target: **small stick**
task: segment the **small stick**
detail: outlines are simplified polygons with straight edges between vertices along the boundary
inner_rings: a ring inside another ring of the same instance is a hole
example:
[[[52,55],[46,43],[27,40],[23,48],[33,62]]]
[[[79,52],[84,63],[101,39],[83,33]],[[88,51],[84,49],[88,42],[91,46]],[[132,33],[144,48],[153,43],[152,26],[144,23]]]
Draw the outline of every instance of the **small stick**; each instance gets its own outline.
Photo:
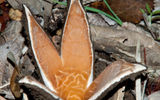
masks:
[[[0,89],[4,88],[10,85],[10,82],[9,82],[5,84],[1,86],[0,85]]]
[[[139,78],[137,79],[136,80],[136,100],[142,100],[142,99],[141,96],[142,98],[141,91],[141,79]]]
[[[135,86],[136,90],[136,100],[142,100],[141,96],[142,98],[141,91],[141,78],[137,78],[136,81],[136,88]],[[136,52],[136,60],[139,64],[141,62],[141,58],[140,47],[140,40],[137,41]]]
[[[147,80],[144,81],[144,82],[142,94],[142,100],[144,100],[144,96],[146,87]]]

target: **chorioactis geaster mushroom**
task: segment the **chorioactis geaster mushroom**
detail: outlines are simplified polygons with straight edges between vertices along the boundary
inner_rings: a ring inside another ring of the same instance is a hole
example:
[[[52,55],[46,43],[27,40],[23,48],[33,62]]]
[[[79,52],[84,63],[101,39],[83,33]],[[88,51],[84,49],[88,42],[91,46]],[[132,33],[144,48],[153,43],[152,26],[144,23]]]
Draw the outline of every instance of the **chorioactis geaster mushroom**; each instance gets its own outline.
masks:
[[[122,80],[124,80],[130,76],[142,72],[147,68],[138,64],[131,64],[122,60],[114,62],[110,65],[93,81],[93,49],[91,40],[90,35],[90,30],[89,25],[87,21],[86,14],[81,4],[80,0],[71,0],[69,4],[68,12],[66,20],[63,31],[62,39],[61,44],[61,54],[59,55],[53,44],[44,31],[36,21],[27,7],[24,4],[24,7],[27,19],[30,39],[31,43],[32,50],[37,63],[40,70],[41,75],[45,85],[42,84],[32,78],[27,76],[20,80],[19,82],[24,89],[25,86],[24,93],[29,87],[28,91],[31,91],[30,95],[35,99],[32,93],[32,89],[36,91],[37,89],[42,93],[37,93],[35,97],[39,94],[45,97],[50,97],[46,100],[54,100],[58,99],[69,100],[86,100],[90,99],[91,100],[98,99],[98,100],[108,93],[116,85]]]

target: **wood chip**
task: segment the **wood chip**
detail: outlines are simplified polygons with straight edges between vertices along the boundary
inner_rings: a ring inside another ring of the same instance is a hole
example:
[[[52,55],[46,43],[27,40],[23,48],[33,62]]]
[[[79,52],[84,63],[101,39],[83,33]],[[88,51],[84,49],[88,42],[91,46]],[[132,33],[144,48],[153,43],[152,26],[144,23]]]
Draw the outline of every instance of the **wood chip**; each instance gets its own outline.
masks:
[[[20,21],[22,16],[22,12],[18,10],[14,10],[12,7],[9,12],[9,16],[12,20],[19,21]]]

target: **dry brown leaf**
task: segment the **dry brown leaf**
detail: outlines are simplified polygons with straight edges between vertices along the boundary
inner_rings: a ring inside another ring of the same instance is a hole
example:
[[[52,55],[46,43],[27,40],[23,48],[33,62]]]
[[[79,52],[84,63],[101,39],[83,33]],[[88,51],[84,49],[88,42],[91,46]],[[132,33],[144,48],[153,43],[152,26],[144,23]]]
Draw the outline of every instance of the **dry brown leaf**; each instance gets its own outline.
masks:
[[[23,9],[22,5],[24,4],[28,6],[34,15],[42,16],[44,19],[44,27],[45,27],[47,28],[49,17],[51,17],[52,11],[52,3],[47,2],[47,0],[5,0],[14,8],[12,9],[17,9],[22,11]]]
[[[153,0],[107,0],[108,3],[112,9],[118,16],[122,21],[126,22],[126,21],[128,22],[139,23],[142,18],[143,20],[142,11],[141,13],[140,9],[145,9],[145,4],[149,4],[152,9],[153,7]],[[91,5],[90,6],[101,10],[107,13],[111,14],[104,2],[100,1],[101,2],[97,2],[91,3]]]
[[[8,52],[12,52],[14,55],[18,63],[19,59],[20,55],[21,55],[21,51],[23,47],[24,39],[21,35],[20,32],[22,28],[22,24],[18,21],[12,21],[8,23],[6,28],[5,28],[4,32],[1,33],[1,38],[2,36],[5,40],[6,41],[2,44],[0,44],[0,70],[1,68],[0,73],[0,83],[1,81],[0,85],[4,85],[4,84],[9,82],[11,75],[13,71],[13,67],[9,64],[7,60],[7,56]],[[11,99],[14,97],[12,96],[10,91],[9,91],[7,87],[6,89],[0,89],[1,90],[0,93],[5,95],[6,98]],[[2,92],[5,91],[4,93]],[[1,79],[2,77],[2,81]]]
[[[92,26],[91,27],[91,31],[93,39],[95,49],[104,50],[105,52],[112,53],[115,57],[115,53],[116,55],[118,50],[118,52],[123,52],[121,56],[119,56],[123,58],[121,59],[124,59],[123,57],[125,54],[129,56],[125,56],[125,61],[126,59],[128,62],[129,58],[132,63],[133,62],[136,60],[130,59],[130,58],[135,57],[135,51],[137,50],[134,50],[136,46],[137,42],[137,40],[140,40],[141,45],[144,46],[146,55],[144,56],[143,57],[144,51],[144,49],[142,49],[142,60],[145,56],[146,60],[146,65],[149,66],[155,66],[152,68],[158,68],[160,64],[159,58],[160,56],[160,47],[158,43],[150,36],[144,31],[138,32],[136,32],[137,28],[134,28],[135,31],[131,30],[124,29],[118,29],[106,27]],[[113,50],[112,48],[113,46]]]
[[[4,2],[6,0],[0,0],[0,4]]]
[[[1,23],[0,32],[1,32],[5,29],[7,21],[9,20],[9,15],[8,14],[9,10],[9,6],[4,2],[5,3],[0,3],[0,10],[2,11],[2,15],[0,15],[0,25]]]

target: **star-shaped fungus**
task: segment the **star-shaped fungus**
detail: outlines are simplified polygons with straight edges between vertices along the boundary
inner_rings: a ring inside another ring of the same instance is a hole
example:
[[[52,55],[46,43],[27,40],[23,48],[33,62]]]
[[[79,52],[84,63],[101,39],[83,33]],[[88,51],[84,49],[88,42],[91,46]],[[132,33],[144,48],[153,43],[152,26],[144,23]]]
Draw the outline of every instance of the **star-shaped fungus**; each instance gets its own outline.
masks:
[[[62,35],[61,47],[60,56],[55,48],[52,42],[48,37],[44,31],[36,21],[30,12],[28,8],[24,5],[24,7],[27,19],[30,39],[31,43],[32,50],[37,63],[40,70],[41,75],[45,85],[42,84],[31,77],[27,76],[18,81],[20,85],[25,87],[24,92],[29,91],[30,93],[28,94],[31,99],[37,99],[33,97],[41,97],[45,100],[55,100],[59,99],[68,100],[86,100],[90,99],[91,100],[98,99],[98,100],[104,96],[117,85],[118,85],[121,80],[125,80],[128,76],[132,76],[147,69],[143,66],[138,64],[133,64],[123,61],[124,60],[117,61],[106,67],[104,71],[93,81],[93,49],[91,40],[90,35],[90,30],[89,25],[87,21],[86,14],[81,4],[80,0],[71,0],[69,4],[68,12]]]

